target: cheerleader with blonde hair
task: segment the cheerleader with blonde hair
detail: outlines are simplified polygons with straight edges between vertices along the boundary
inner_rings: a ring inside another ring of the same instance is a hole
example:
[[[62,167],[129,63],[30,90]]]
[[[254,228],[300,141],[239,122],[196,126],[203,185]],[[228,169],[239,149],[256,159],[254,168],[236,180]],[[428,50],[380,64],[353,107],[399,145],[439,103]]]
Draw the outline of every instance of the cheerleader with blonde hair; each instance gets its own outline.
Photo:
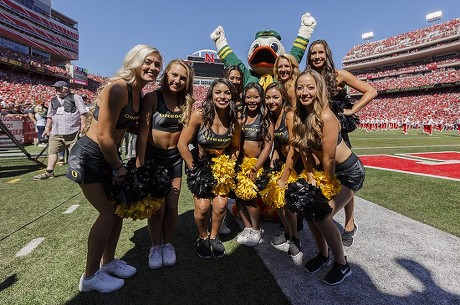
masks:
[[[141,166],[148,161],[165,166],[168,172],[172,189],[166,196],[159,209],[148,218],[148,227],[150,235],[151,245],[148,264],[150,269],[157,269],[162,267],[176,265],[176,253],[173,244],[173,238],[178,218],[178,206],[181,187],[183,162],[177,145],[183,126],[189,121],[192,106],[195,102],[193,96],[193,86],[194,72],[190,65],[180,59],[174,59],[167,64],[158,89],[145,95],[142,110],[142,119],[139,123],[139,127],[137,143],[137,165]],[[156,175],[151,178],[156,179]]]

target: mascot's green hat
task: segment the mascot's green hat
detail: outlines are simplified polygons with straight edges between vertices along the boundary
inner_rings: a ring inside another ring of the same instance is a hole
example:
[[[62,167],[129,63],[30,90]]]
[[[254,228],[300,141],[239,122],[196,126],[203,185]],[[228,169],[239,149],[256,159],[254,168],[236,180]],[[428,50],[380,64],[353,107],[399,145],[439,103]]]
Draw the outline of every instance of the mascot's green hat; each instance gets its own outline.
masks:
[[[256,39],[260,38],[261,37],[269,37],[271,36],[277,38],[279,40],[281,40],[281,37],[279,33],[273,30],[263,30],[265,31],[260,31],[256,33],[255,38]]]

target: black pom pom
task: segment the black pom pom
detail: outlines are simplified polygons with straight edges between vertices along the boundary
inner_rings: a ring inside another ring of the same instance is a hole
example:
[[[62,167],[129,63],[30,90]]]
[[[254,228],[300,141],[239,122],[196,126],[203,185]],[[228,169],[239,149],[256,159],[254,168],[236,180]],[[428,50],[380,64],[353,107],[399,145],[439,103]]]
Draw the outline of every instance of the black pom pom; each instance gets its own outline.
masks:
[[[341,90],[334,96],[330,103],[330,107],[331,109],[337,117],[340,123],[342,128],[342,132],[347,133],[354,131],[360,123],[359,117],[354,114],[350,116],[346,116],[344,113],[344,109],[351,109],[355,102],[346,92],[345,90]]]
[[[111,198],[115,200],[119,204],[127,205],[128,206],[134,202],[137,202],[141,196],[145,196],[146,192],[146,185],[144,180],[146,177],[144,173],[142,173],[143,168],[140,171],[136,169],[134,161],[129,161],[125,166],[128,172],[122,183],[119,185],[113,185],[111,189]]]
[[[170,192],[171,188],[170,178],[168,174],[168,170],[162,165],[155,164],[153,160],[148,160],[143,166],[136,168],[135,162],[132,158],[125,166],[128,172],[121,185],[114,185],[111,189],[111,198],[115,200],[118,204],[122,204],[128,206],[143,199],[148,196],[149,192],[155,198],[163,198]]]
[[[304,179],[300,178],[295,182],[289,183],[285,195],[286,204],[291,211],[297,213],[298,216],[304,218],[308,221],[320,221],[332,211],[327,199],[323,195],[320,189],[310,184]]]
[[[187,178],[187,185],[189,189],[196,197],[201,198],[208,198],[212,196],[212,188],[217,182],[214,178],[212,174],[211,164],[209,159],[205,157],[200,159],[194,160],[194,164],[192,168],[186,170]]]
[[[164,166],[160,164],[154,164],[150,169],[150,178],[151,176],[150,184],[148,188],[150,193],[153,198],[163,198],[169,194],[172,188],[171,183],[171,179],[169,174],[169,170]]]
[[[269,169],[264,168],[262,173],[254,182],[256,186],[259,191],[264,189],[266,188],[268,184],[270,179],[269,174],[272,171]]]

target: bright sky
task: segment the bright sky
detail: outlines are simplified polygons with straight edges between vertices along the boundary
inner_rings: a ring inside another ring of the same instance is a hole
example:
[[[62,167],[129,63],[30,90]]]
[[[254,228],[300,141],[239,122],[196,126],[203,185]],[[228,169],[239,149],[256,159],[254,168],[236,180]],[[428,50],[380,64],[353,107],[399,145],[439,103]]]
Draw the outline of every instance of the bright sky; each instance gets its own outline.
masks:
[[[243,62],[247,63],[247,52],[256,32],[260,30],[271,29],[279,32],[285,49],[289,50],[297,34],[302,14],[309,11],[317,21],[317,26],[311,40],[324,39],[328,41],[333,52],[336,65],[340,69],[343,56],[355,45],[363,43],[361,33],[374,31],[374,41],[429,26],[424,17],[429,13],[441,10],[444,16],[441,22],[460,17],[460,0],[386,0],[382,1],[370,0],[329,0],[316,1],[276,0],[190,1],[180,0],[172,1],[132,0],[128,1],[108,0],[53,0],[52,4],[53,8],[78,22],[80,39],[79,60],[73,63],[79,66],[88,69],[90,73],[111,77],[119,67],[123,58],[129,49],[138,43],[148,44],[158,48],[165,58],[165,63],[176,58],[183,58],[201,49],[215,49],[215,45],[209,37],[210,33],[219,25],[223,25],[229,45]],[[305,68],[305,57],[299,67]]]

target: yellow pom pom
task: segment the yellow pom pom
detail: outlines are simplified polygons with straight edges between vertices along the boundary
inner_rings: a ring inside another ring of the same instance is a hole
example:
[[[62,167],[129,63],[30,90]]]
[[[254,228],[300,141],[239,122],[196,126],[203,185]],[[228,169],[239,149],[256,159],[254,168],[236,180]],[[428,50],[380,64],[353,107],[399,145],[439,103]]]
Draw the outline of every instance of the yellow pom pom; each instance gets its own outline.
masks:
[[[231,190],[235,189],[235,179],[234,181],[235,173],[235,166],[236,160],[231,158],[227,155],[223,154],[219,156],[212,158],[213,163],[211,167],[213,175],[217,182],[215,186],[213,187],[212,191],[215,195],[219,195],[223,196],[227,195]]]
[[[164,201],[164,198],[153,198],[149,196],[134,203],[133,203],[128,207],[124,205],[120,204],[116,206],[115,214],[123,218],[131,218],[134,220],[138,220],[145,219],[150,217],[157,211],[158,211]]]
[[[341,185],[340,180],[338,180],[335,175],[332,179],[332,182],[328,182],[327,178],[324,172],[325,171],[315,171],[314,169],[313,173],[313,177],[316,181],[317,186],[321,189],[323,195],[329,200],[334,196],[339,194],[341,191]]]
[[[251,200],[257,198],[258,190],[255,184],[248,176],[251,172],[257,162],[257,158],[244,157],[242,163],[240,167],[242,169],[238,173],[236,177],[237,182],[236,183],[235,193],[237,197],[243,200]],[[259,170],[257,177],[263,171]]]
[[[307,170],[303,170],[299,175],[298,179],[299,178],[300,179],[304,179],[308,181],[308,174]]]
[[[279,180],[284,169],[284,165],[283,164],[281,171],[269,174],[269,181],[266,188],[264,190],[260,191],[260,195],[264,203],[269,206],[276,208],[284,207],[285,203],[285,189],[280,187],[278,184],[278,180]],[[295,171],[291,171],[291,173],[288,179],[288,183],[296,181],[298,177]]]
[[[245,175],[240,172],[237,176],[237,186],[235,189],[235,195],[239,198],[243,200],[251,200],[257,198],[258,191],[256,186],[252,180],[250,179]]]

